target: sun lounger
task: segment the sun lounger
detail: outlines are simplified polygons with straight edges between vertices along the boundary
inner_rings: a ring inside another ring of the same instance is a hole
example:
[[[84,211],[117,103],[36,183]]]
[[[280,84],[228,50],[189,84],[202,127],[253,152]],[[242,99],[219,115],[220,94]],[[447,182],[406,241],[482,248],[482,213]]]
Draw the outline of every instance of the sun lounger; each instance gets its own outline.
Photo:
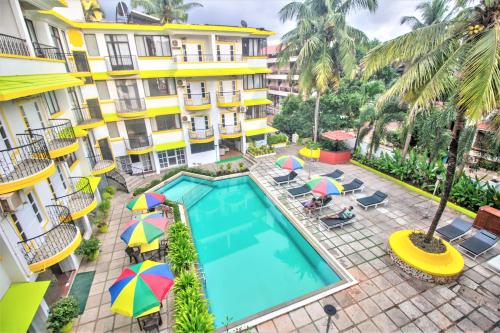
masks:
[[[490,259],[486,262],[486,267],[497,274],[498,275],[500,275],[500,254]]]
[[[337,180],[341,180],[344,173],[344,172],[338,169],[336,169],[336,170],[330,173],[324,174],[320,176],[329,177]]]
[[[484,230],[480,230],[471,237],[460,243],[459,246],[466,251],[463,253],[474,259],[492,249],[498,241],[499,237],[492,233],[488,231]]]
[[[290,197],[295,198],[309,194],[311,191],[308,185],[306,184],[303,185],[299,187],[291,188],[287,190]]]
[[[384,193],[379,191],[377,191],[372,195],[367,197],[359,198],[356,199],[357,203],[360,205],[366,210],[371,207],[377,207],[382,204],[386,205],[388,202],[388,198],[387,194]]]
[[[288,175],[273,177],[274,182],[278,185],[288,184],[289,183],[294,180],[297,176],[297,174],[295,171],[291,171]]]
[[[355,178],[355,179],[350,182],[351,183],[343,184],[344,189],[343,193],[344,195],[348,193],[354,193],[357,191],[362,191],[364,188],[364,182],[357,178]]]
[[[343,226],[354,222],[354,219],[355,215],[354,215],[349,218],[344,219],[340,218],[329,218],[328,216],[321,218],[320,219],[321,223],[328,229],[332,229],[334,228],[341,227],[342,229]]]
[[[436,232],[441,235],[442,238],[450,242],[458,239],[466,235],[472,228],[472,224],[457,217],[451,223],[447,225],[437,229]]]
[[[328,196],[326,199],[321,201],[321,205],[316,207],[312,208],[309,209],[309,212],[313,213],[319,211],[320,211],[325,208],[329,207],[333,205],[332,198],[331,196]]]

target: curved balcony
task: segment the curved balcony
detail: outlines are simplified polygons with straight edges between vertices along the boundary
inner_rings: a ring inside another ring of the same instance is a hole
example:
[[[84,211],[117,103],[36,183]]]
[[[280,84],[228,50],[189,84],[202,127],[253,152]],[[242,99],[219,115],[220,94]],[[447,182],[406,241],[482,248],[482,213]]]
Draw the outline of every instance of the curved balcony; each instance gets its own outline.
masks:
[[[203,94],[185,94],[184,97],[184,101],[185,109],[189,111],[196,111],[210,109],[211,107],[211,98],[210,93],[205,93]]]
[[[91,112],[88,107],[74,107],[73,112],[75,115],[77,123],[79,128],[83,130],[92,129],[101,126],[106,125],[101,114],[96,114],[95,112]]]
[[[117,99],[114,101],[117,114],[121,117],[135,117],[144,116],[146,113],[146,107],[145,100],[141,98],[131,98],[129,99]]]
[[[242,54],[235,54],[227,53],[225,54],[217,53],[214,58],[214,54],[204,54],[194,53],[192,54],[182,54],[173,56],[175,62],[180,63],[196,63],[219,62],[240,62],[244,61]]]
[[[49,120],[49,126],[47,126],[35,129],[30,129],[25,132],[30,135],[36,134],[37,135],[43,136],[49,152],[50,157],[54,159],[71,153],[76,151],[79,146],[71,121],[67,119],[55,119],[53,120]]]
[[[233,125],[224,125],[220,124],[219,127],[219,134],[221,138],[237,138],[242,136],[241,123],[237,123]]]
[[[51,266],[58,263],[66,258],[73,253],[76,248],[80,245],[82,238],[79,229],[75,226],[71,217],[70,211],[67,207],[59,205],[49,205],[45,207],[52,226],[51,229],[39,235],[23,241],[18,242],[18,247],[25,259],[31,271],[36,272],[42,271]]]
[[[71,193],[63,196],[57,197],[54,200],[56,205],[62,205],[68,207],[70,212],[71,218],[75,220],[91,212],[97,205],[96,199],[94,195],[94,192],[87,177],[69,177],[71,184],[70,189]]]
[[[151,136],[145,135],[140,136],[129,136],[129,138],[124,140],[127,151],[128,154],[137,155],[149,153],[153,150],[153,141]]]
[[[28,45],[25,39],[23,39],[16,37],[0,33],[0,54],[8,54],[26,56],[30,56]]]
[[[241,101],[241,93],[238,91],[231,91],[227,92],[218,92],[217,95],[217,105],[220,107],[235,107],[240,105]]]
[[[98,153],[94,153],[93,155],[87,157],[89,160],[92,170],[91,174],[94,176],[98,176],[99,175],[104,174],[116,168],[116,164],[114,160],[112,159],[105,159],[102,155]]]
[[[210,126],[209,128],[205,129],[198,129],[194,130],[190,129],[189,132],[189,141],[192,143],[206,143],[214,141],[214,132],[212,127]]]
[[[11,192],[33,185],[42,180],[47,178],[53,174],[55,170],[55,164],[51,159],[43,136],[35,134],[31,136],[24,134],[18,134],[16,137],[18,146],[0,150],[0,194]]]

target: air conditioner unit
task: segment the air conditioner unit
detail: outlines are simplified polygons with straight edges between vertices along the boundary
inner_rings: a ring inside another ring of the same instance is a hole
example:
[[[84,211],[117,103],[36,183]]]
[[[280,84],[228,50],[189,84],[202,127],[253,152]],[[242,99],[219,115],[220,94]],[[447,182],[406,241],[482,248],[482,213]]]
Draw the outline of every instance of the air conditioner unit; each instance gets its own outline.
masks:
[[[182,40],[178,39],[172,39],[171,42],[172,47],[175,48],[181,48],[182,46]]]
[[[240,106],[239,105],[238,110],[240,113],[245,113],[246,111],[246,107],[244,106]]]
[[[187,85],[187,84],[186,80],[182,79],[178,79],[176,82],[178,87],[179,86],[182,87]]]
[[[0,211],[3,213],[11,213],[15,212],[17,208],[23,204],[23,202],[20,196],[19,192],[11,192],[6,194],[0,195]]]

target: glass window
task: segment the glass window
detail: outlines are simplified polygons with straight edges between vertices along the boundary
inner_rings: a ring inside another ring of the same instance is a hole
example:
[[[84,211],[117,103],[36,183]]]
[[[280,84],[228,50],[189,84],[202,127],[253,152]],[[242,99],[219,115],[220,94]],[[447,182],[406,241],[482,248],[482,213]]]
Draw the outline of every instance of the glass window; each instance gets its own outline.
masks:
[[[175,149],[163,151],[157,153],[159,161],[160,167],[161,169],[165,168],[178,165],[185,164],[185,149],[183,148],[177,148],[179,149]]]
[[[178,114],[174,114],[170,115],[166,115],[160,116],[155,117],[156,123],[156,130],[160,131],[162,130],[177,129],[181,128],[180,115]]]
[[[67,165],[70,166],[74,164],[76,162],[77,158],[75,153],[74,152],[66,155],[65,156],[64,161],[66,161]],[[64,182],[64,178],[60,168],[58,165],[58,169],[57,167],[62,183],[63,181],[63,185],[66,189],[66,183]]]
[[[120,137],[119,131],[116,122],[111,122],[106,124],[107,126],[110,138],[115,138]]]
[[[246,108],[246,119],[264,118],[267,117],[266,106],[264,105],[259,105],[255,106],[250,106]]]
[[[13,213],[9,216],[11,216],[14,226],[18,233],[20,237],[23,241],[25,241],[29,238],[27,238],[20,222],[17,217],[15,213]]]
[[[50,26],[50,30],[52,39],[55,46],[61,54],[62,52],[63,54],[64,50],[63,45],[60,37],[59,30],[56,28],[52,26]],[[60,55],[61,57],[62,60],[62,55]]]
[[[67,189],[67,187],[66,183],[62,169],[60,165],[56,163],[56,167],[57,173],[59,177],[64,188],[65,189]],[[72,165],[76,159],[76,155],[73,153],[69,154],[73,156],[69,156],[75,159],[74,160],[71,164],[68,164],[68,166]]]
[[[6,133],[5,128],[3,125],[3,124],[0,120],[0,139],[1,139],[3,144],[2,149],[9,149],[9,151],[12,147],[9,139]]]
[[[206,152],[209,151],[214,150],[214,142],[208,142],[210,143],[196,144],[191,144],[191,153],[195,154],[196,153]]]
[[[68,90],[69,95],[70,95],[72,106],[74,108],[76,108],[80,106],[80,102],[81,98],[78,96],[81,96],[81,92],[79,90],[77,93],[77,89],[79,89],[79,87],[69,87]]]
[[[139,56],[171,56],[170,42],[168,36],[135,36],[137,51]]]
[[[155,96],[176,95],[176,87],[174,78],[151,78],[149,79],[144,79],[143,82],[145,92],[145,96],[149,97],[150,96]]]
[[[60,111],[59,105],[54,91],[48,91],[50,92],[46,92],[43,94],[46,102],[49,113],[50,114],[52,115]]]
[[[28,200],[36,217],[39,223],[40,223],[44,220],[43,219],[41,212],[35,199],[32,192],[31,192],[27,194]]]
[[[258,56],[265,55],[265,50],[267,46],[267,40],[262,38],[243,38],[242,40],[243,46],[242,48],[243,56]]]
[[[84,34],[85,43],[89,56],[100,56],[98,46],[95,34]]]
[[[244,90],[265,88],[264,83],[265,85],[266,79],[266,78],[264,74],[255,74],[253,75],[244,75],[243,78],[243,88]]]
[[[99,97],[102,100],[106,100],[110,99],[110,96],[108,88],[107,83],[106,81],[95,81],[95,82]]]

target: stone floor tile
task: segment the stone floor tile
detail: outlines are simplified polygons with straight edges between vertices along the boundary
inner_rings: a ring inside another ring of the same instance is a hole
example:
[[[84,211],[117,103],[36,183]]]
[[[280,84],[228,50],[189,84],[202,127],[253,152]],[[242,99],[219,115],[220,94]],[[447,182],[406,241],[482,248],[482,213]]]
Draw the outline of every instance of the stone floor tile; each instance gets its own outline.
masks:
[[[398,304],[406,300],[407,298],[403,295],[394,287],[385,291],[385,294],[393,303]]]
[[[93,321],[83,325],[79,325],[78,327],[73,330],[77,332],[78,333],[93,333],[95,330],[95,321],[94,323]]]
[[[414,296],[411,300],[416,307],[421,311],[424,313],[427,313],[433,310],[434,308],[434,306],[425,298],[421,295]]]
[[[455,309],[459,310],[462,314],[467,315],[471,312],[473,311],[473,307],[468,303],[465,301],[460,297],[457,297],[450,301],[450,303]]]
[[[409,323],[409,324],[401,328],[401,332],[406,333],[421,333],[422,331],[413,323]]]
[[[371,318],[372,320],[379,329],[383,332],[391,332],[397,329],[397,328],[394,324],[385,313],[381,313],[375,316],[376,317]]]
[[[410,319],[397,307],[395,307],[390,309],[385,312],[389,317],[396,325],[397,327],[401,327],[405,325],[410,322]]]
[[[397,290],[407,298],[412,297],[418,294],[418,291],[407,283],[408,282],[402,282],[402,283],[397,285],[396,288]]]
[[[476,333],[483,332],[483,330],[474,324],[470,319],[466,318],[465,318],[458,322],[457,326],[465,332],[472,333]]]
[[[494,324],[494,323],[481,313],[478,311],[473,311],[468,317],[475,325],[479,327],[483,330],[486,331],[490,329]],[[497,319],[500,320],[500,318]]]
[[[381,332],[379,328],[369,319],[357,325],[357,327],[361,332],[368,333],[374,333]]]
[[[285,333],[293,331],[295,327],[293,323],[288,314],[285,314],[273,319],[274,326],[275,326],[277,330],[281,333],[281,332]]]
[[[130,326],[132,323],[132,318],[120,315],[116,315],[115,318],[114,325],[114,329],[123,327],[127,325]]]
[[[359,305],[355,304],[344,309],[349,317],[353,322],[355,324],[357,324],[367,319],[366,315],[360,307]]]
[[[335,318],[332,318],[333,323],[334,323],[338,330],[342,331],[352,326],[353,324],[349,317],[347,315],[345,311],[340,310],[335,316]]]
[[[375,294],[381,290],[370,280],[366,280],[368,281],[361,282],[359,285],[360,287],[367,295],[371,296]]]
[[[363,310],[369,317],[372,317],[381,312],[381,310],[378,306],[372,299],[368,298],[359,302],[359,305]]]
[[[298,332],[301,333],[318,333],[318,330],[314,324],[315,323],[311,323],[306,326],[301,328],[300,328]]]
[[[430,333],[439,332],[440,330],[438,326],[436,326],[430,318],[426,316],[423,316],[414,321],[414,323],[419,329],[425,333]]]
[[[323,318],[322,318],[314,322],[315,325],[319,332],[324,333],[322,332],[326,332],[327,328],[328,321],[327,317]],[[330,323],[327,333],[335,333],[340,331],[338,329],[333,322],[334,318],[332,318],[332,320]]]
[[[355,302],[354,300],[347,290],[343,290],[333,295],[334,298],[340,307],[345,308],[354,303]]]
[[[448,327],[452,325],[452,322],[444,315],[437,309],[426,315],[441,329],[444,330]]]
[[[500,308],[495,312],[489,308],[488,308],[484,306],[480,306],[477,310],[484,315],[490,320],[494,322],[500,321]]]
[[[95,332],[98,333],[102,333],[111,331],[113,328],[114,321],[114,317],[109,317],[107,318],[99,319],[96,323],[95,328]]]
[[[428,300],[428,301],[436,307],[440,306],[441,305],[447,301],[441,296],[437,293],[435,292],[431,289],[430,289],[421,294]]]
[[[273,323],[273,321],[267,321],[257,326],[257,329],[258,333],[276,333],[278,332]]]
[[[98,314],[99,308],[95,307],[94,308],[88,309],[86,309],[79,319],[79,325],[88,323],[89,322],[94,321],[98,318]]]
[[[113,315],[113,311],[112,313],[110,304],[106,304],[100,306],[98,314],[98,318],[103,318],[108,317]]]
[[[380,293],[371,297],[372,301],[373,301],[383,310],[385,310],[393,306],[394,305],[391,300],[390,301],[384,293]]]
[[[441,312],[442,313],[453,322],[455,322],[459,320],[459,319],[463,317],[463,314],[452,306],[450,303],[444,303],[439,309]]]
[[[323,308],[319,302],[315,302],[305,306],[305,308],[310,318],[314,321],[318,320],[318,319],[323,317],[326,316],[324,311]]]
[[[368,295],[358,286],[354,286],[350,288],[349,287],[348,291],[352,298],[357,302],[358,302],[368,297]]]
[[[294,324],[295,327],[298,328],[302,327],[310,323],[311,319],[304,308],[300,308],[298,309],[293,311],[289,313],[291,319]]]

